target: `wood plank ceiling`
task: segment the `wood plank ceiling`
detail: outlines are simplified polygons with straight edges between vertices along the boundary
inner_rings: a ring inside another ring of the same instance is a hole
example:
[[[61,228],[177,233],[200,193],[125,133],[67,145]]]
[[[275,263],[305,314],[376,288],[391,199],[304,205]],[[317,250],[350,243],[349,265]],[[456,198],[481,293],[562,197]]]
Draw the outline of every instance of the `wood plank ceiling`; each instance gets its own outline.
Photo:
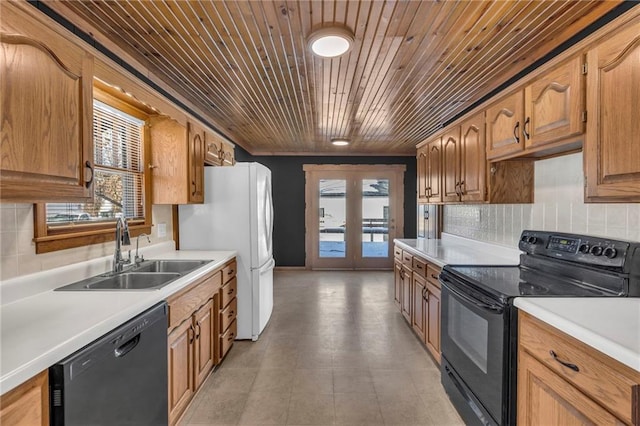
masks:
[[[81,28],[91,27],[155,74],[160,79],[194,104],[221,132],[253,154],[298,154],[302,153],[398,155],[415,154],[415,146],[477,100],[556,47],[619,3],[615,1],[362,1],[310,0],[249,1],[245,0],[207,1],[102,1],[76,0],[48,2],[61,14]],[[308,52],[306,39],[314,29],[334,24],[345,25],[353,31],[356,41],[352,50],[338,59],[321,59]],[[351,146],[335,147],[329,143],[332,137],[349,137]]]

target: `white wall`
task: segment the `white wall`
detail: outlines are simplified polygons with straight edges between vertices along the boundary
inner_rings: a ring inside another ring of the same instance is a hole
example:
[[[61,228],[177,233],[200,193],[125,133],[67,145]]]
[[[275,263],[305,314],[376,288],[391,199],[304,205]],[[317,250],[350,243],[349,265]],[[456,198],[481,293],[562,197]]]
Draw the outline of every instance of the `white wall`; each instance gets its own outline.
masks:
[[[33,204],[6,204],[0,203],[0,280],[4,280],[18,276],[114,254],[115,242],[105,243],[35,255]],[[151,244],[173,240],[171,205],[153,205],[152,210],[152,221],[154,225],[160,223],[166,223],[166,236],[162,238],[157,238],[157,226],[152,226]],[[146,239],[140,238],[140,247],[147,245]],[[135,250],[135,239],[133,239],[131,248]]]
[[[640,203],[628,204],[585,204],[583,200],[584,180],[582,161],[582,153],[578,153],[535,162],[535,191],[533,204],[498,205],[445,205],[444,210],[444,232],[479,240],[511,246],[516,246],[522,229],[530,229],[577,233],[640,241]]]

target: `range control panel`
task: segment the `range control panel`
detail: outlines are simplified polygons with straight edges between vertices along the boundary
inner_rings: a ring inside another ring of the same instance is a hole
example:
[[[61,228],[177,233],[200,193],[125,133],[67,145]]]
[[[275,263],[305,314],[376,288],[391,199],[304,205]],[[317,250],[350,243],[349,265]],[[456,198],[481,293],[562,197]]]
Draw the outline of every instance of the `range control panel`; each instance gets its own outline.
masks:
[[[615,268],[623,268],[632,249],[640,244],[617,240],[573,234],[525,230],[521,235],[519,246],[520,250],[530,254],[543,255],[549,257],[596,266],[601,266]]]

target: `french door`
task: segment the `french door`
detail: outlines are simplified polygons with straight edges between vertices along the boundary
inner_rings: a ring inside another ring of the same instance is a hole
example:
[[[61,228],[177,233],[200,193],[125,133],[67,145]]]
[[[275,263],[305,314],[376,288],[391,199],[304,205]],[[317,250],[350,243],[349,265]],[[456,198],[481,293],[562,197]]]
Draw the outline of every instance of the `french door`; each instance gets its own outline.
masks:
[[[393,265],[393,239],[403,235],[403,175],[406,167],[402,165],[304,165],[306,176],[306,266],[311,269],[391,269]]]

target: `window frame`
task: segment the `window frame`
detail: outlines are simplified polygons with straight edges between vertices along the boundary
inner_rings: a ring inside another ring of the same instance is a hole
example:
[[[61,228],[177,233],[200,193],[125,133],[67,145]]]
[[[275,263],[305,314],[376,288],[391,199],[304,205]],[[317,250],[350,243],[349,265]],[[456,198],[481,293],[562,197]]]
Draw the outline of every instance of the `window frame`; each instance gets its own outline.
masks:
[[[115,221],[95,223],[72,223],[68,225],[57,225],[53,227],[48,226],[46,220],[46,203],[36,203],[34,207],[34,240],[37,254],[103,243],[115,240]],[[144,219],[128,220],[130,234],[134,237],[142,233],[151,234],[152,220],[151,189],[152,175],[146,165],[150,164],[151,148],[150,132],[147,124],[145,124],[143,133],[142,150],[143,177]],[[94,85],[92,98],[146,122],[152,112],[145,106],[138,107],[136,99],[109,88],[105,85]]]

